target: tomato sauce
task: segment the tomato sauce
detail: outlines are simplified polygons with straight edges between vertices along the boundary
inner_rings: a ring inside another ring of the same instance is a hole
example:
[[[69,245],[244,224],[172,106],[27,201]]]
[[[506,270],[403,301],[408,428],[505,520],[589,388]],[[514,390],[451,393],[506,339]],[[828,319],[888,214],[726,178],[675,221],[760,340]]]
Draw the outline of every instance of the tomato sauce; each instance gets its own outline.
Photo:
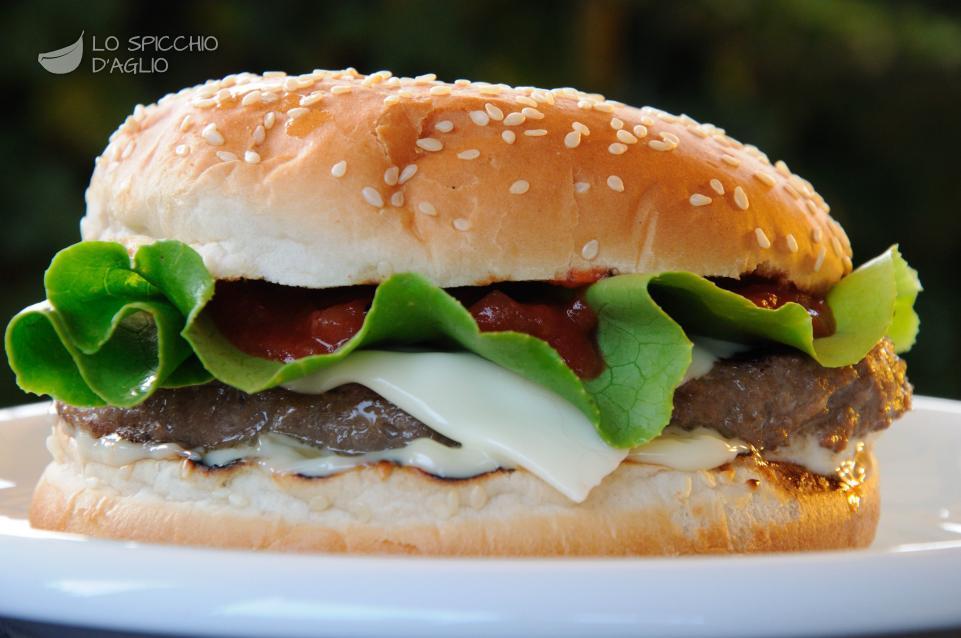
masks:
[[[749,277],[739,280],[728,279],[717,281],[718,285],[750,300],[758,307],[769,309],[776,309],[791,301],[805,308],[812,319],[814,336],[818,338],[829,336],[835,332],[836,326],[832,312],[825,299],[799,290],[790,283],[782,283],[756,277]]]
[[[250,355],[285,362],[293,361],[307,356],[333,353],[360,330],[374,295],[374,286],[362,286],[317,290],[284,286],[258,281],[218,281],[215,295],[207,309],[218,327],[231,343]],[[548,342],[579,377],[589,379],[600,375],[605,365],[596,342],[597,316],[583,299],[584,286],[602,277],[603,273],[579,273],[561,282],[500,283],[492,286],[455,288],[448,291],[466,307],[483,332],[514,331],[531,335]],[[755,277],[739,280],[725,279],[717,281],[718,285],[741,295],[763,308],[777,308],[789,302],[799,303],[812,316],[815,337],[829,336],[835,329],[834,317],[824,299],[801,291],[790,285]]]
[[[360,330],[373,297],[373,288],[364,286],[323,290],[313,290],[276,285],[258,281],[220,281],[208,309],[219,330],[238,348],[251,355],[286,362],[307,356],[334,352]],[[604,364],[594,338],[597,320],[593,312],[575,291],[535,283],[453,289],[449,291],[466,306],[483,332],[512,330],[532,335],[548,342],[581,378],[593,378],[603,370]]]

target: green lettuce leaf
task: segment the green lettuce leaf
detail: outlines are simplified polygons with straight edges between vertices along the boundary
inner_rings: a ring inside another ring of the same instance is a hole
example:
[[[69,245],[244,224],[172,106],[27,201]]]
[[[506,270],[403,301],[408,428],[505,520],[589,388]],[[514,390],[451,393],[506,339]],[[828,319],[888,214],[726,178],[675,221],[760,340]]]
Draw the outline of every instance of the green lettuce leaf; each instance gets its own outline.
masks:
[[[83,242],[58,253],[45,277],[49,303],[25,309],[12,320],[5,335],[8,356],[22,389],[80,406],[136,406],[160,387],[180,387],[217,379],[252,394],[315,372],[362,348],[415,345],[468,350],[542,385],[574,404],[594,423],[603,439],[615,447],[631,447],[657,436],[670,419],[673,395],[691,361],[689,333],[751,343],[773,341],[801,349],[828,367],[856,363],[887,333],[901,350],[911,346],[919,324],[912,306],[921,285],[895,248],[858,269],[833,288],[827,299],[837,319],[837,334],[814,340],[810,315],[796,303],[769,311],[690,272],[619,276],[601,280],[587,290],[586,299],[598,315],[597,341],[607,367],[596,379],[581,381],[548,344],[527,334],[512,332],[481,333],[468,311],[456,299],[416,274],[397,274],[379,285],[361,330],[335,353],[281,363],[247,355],[232,345],[202,311],[214,294],[214,281],[193,249],[174,240],[142,247],[132,261],[117,243]]]

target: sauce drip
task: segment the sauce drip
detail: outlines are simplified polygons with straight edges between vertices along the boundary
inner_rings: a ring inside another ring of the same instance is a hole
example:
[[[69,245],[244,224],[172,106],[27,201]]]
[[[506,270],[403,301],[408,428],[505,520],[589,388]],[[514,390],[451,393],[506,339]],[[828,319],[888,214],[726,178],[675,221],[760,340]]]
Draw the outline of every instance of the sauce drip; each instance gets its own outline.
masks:
[[[286,362],[312,355],[333,353],[359,331],[372,301],[374,289],[369,286],[316,290],[284,286],[258,281],[218,281],[215,295],[208,308],[215,323],[228,340],[241,350],[253,356]],[[571,369],[582,378],[594,378],[604,369],[604,363],[594,339],[597,317],[583,299],[573,291],[554,286],[533,283],[453,289],[449,291],[465,305],[483,332],[514,331],[525,333],[547,341],[560,355]]]

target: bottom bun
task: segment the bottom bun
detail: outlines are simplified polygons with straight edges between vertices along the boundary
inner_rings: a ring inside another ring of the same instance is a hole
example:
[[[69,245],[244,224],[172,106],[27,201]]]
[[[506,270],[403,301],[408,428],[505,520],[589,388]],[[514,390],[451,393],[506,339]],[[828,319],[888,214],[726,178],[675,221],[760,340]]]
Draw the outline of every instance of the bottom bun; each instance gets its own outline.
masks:
[[[142,460],[119,467],[81,460],[72,437],[59,427],[48,442],[55,459],[46,469],[34,495],[29,518],[34,527],[136,541],[279,551],[419,554],[434,555],[656,555],[813,550],[864,547],[872,542],[879,514],[878,478],[872,454],[860,453],[856,470],[865,472],[861,482],[825,478],[789,464],[767,463],[757,457],[743,456],[716,470],[685,472],[626,461],[581,503],[573,503],[527,471],[499,471],[464,480],[442,480],[417,470],[382,463],[323,478],[275,475],[251,463],[213,469],[184,460]]]

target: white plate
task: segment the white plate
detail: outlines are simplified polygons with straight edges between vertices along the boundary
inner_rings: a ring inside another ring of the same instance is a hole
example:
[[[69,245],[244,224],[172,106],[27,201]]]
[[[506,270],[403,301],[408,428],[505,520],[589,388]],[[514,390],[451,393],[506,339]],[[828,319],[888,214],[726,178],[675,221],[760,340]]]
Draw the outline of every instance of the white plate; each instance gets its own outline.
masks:
[[[961,403],[919,397],[914,410],[880,439],[877,449],[883,469],[883,512],[875,546],[863,551],[736,557],[584,560],[468,560],[284,555],[142,545],[30,530],[24,518],[32,486],[47,459],[43,444],[49,421],[46,405],[0,411],[0,615],[47,622],[138,631],[203,635],[340,636],[375,635],[417,636],[490,634],[528,636],[594,635],[723,636],[827,635],[901,631],[961,626]]]

